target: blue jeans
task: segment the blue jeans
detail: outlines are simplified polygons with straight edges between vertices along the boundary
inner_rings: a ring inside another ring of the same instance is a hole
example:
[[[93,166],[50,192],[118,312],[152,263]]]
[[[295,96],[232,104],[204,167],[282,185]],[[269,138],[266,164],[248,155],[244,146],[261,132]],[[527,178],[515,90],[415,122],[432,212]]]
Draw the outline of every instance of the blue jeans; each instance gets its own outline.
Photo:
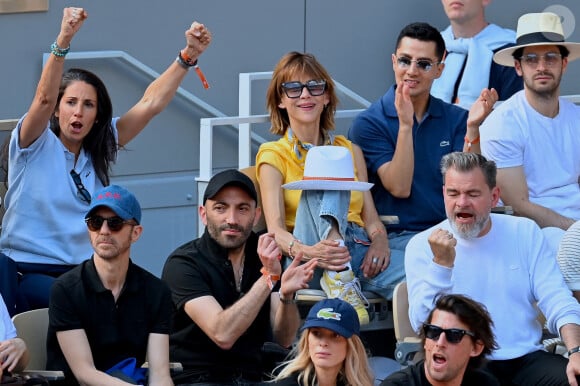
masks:
[[[33,309],[44,308],[48,307],[51,287],[56,278],[74,267],[74,265],[59,265],[28,263],[20,263],[16,262],[4,254],[0,253],[0,291],[8,310],[10,316]]]
[[[404,254],[407,245],[410,239],[414,236],[420,232],[412,231],[403,231],[399,232],[389,232],[388,235],[389,242],[389,246],[392,251],[395,250],[400,251]]]
[[[307,245],[313,245],[327,238],[333,224],[337,225],[338,231],[344,240],[352,259],[351,264],[353,270],[360,281],[363,290],[375,292],[388,300],[392,299],[394,286],[405,279],[404,262],[404,252],[397,250],[391,250],[391,261],[386,270],[371,278],[365,278],[360,268],[370,245],[370,240],[364,229],[355,223],[348,222],[347,217],[350,200],[350,191],[339,191],[303,190],[296,214],[295,226],[293,234],[298,240]],[[309,288],[321,289],[319,282],[323,270],[317,269],[314,277]]]

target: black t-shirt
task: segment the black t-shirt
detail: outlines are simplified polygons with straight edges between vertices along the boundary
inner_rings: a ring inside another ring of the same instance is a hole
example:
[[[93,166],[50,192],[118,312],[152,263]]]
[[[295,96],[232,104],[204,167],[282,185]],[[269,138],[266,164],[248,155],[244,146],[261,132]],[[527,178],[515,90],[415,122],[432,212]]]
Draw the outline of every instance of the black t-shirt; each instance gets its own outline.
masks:
[[[229,350],[224,350],[217,346],[191,319],[183,308],[188,301],[202,296],[213,296],[224,310],[240,299],[262,275],[260,271],[262,264],[257,254],[257,235],[252,232],[246,243],[243,275],[241,283],[241,293],[237,291],[232,266],[228,257],[228,251],[214,241],[206,230],[201,238],[189,242],[177,248],[168,258],[163,269],[162,278],[170,287],[176,309],[170,342],[170,360],[182,363],[184,371],[174,377],[175,383],[186,383],[201,380],[208,381],[223,381],[228,379],[241,377],[248,380],[259,381],[262,377],[262,373],[271,369],[263,369],[261,349],[264,343],[272,340],[270,321],[270,302],[266,301],[248,330],[241,336]]]
[[[126,358],[135,357],[139,367],[145,360],[149,334],[153,333],[169,335],[170,331],[172,310],[171,295],[168,286],[158,278],[140,267],[130,262],[124,287],[116,302],[111,291],[104,287],[97,274],[93,259],[89,259],[58,278],[51,289],[47,343],[47,370],[63,370],[66,378],[64,384],[78,385],[65,359],[56,337],[56,332],[78,329],[85,329],[95,366],[98,370],[105,371]]]
[[[414,364],[409,366],[388,376],[381,384],[381,386],[432,386],[427,379],[425,374],[424,361],[422,360]],[[479,369],[470,369],[469,366],[464,375],[461,385],[464,386],[500,386],[499,381],[492,375]]]

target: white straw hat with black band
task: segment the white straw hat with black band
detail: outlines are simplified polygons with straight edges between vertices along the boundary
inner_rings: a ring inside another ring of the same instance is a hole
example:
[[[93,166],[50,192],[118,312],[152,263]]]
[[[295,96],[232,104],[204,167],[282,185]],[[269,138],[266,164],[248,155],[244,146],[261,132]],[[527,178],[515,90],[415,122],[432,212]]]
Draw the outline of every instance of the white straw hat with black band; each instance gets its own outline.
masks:
[[[283,188],[290,190],[336,190],[367,191],[374,185],[372,183],[357,181],[355,179],[354,169],[352,157],[350,151],[346,147],[327,145],[313,147],[307,152],[303,177],[303,179],[282,185]]]
[[[532,46],[547,45],[553,45],[564,46],[569,50],[568,61],[571,61],[580,58],[580,43],[566,42],[560,16],[551,12],[545,12],[543,13],[531,13],[522,15],[518,21],[516,37],[516,45],[499,51],[494,55],[493,60],[497,63],[506,66],[514,67],[514,60],[513,53],[520,48]]]

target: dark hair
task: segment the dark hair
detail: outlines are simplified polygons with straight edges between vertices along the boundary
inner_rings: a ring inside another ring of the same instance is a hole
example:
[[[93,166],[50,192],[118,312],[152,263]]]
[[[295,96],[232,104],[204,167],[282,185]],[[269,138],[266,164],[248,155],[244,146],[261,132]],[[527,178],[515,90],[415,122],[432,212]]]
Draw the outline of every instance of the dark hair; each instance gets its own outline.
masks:
[[[444,155],[441,161],[441,173],[443,177],[443,183],[445,183],[445,176],[447,171],[451,168],[453,168],[461,172],[469,172],[479,167],[483,173],[486,183],[490,189],[494,188],[496,185],[496,178],[497,170],[495,162],[488,160],[483,156],[479,154],[467,152],[455,152]]]
[[[523,55],[523,52],[525,47],[520,47],[513,52],[512,55],[514,59],[520,61],[520,59]],[[569,56],[569,49],[566,47],[561,45],[557,45],[558,48],[563,59]],[[549,43],[546,44],[549,45]]]
[[[328,95],[329,101],[321,115],[320,120],[320,129],[326,132],[335,129],[334,115],[338,104],[338,98],[335,91],[335,85],[333,80],[328,72],[312,54],[293,51],[288,53],[281,58],[274,69],[271,81],[267,90],[266,105],[270,115],[271,127],[270,131],[274,134],[284,135],[290,124],[287,110],[278,107],[281,101],[283,92],[281,84],[288,81],[297,80],[293,77],[304,75],[310,76],[314,79],[321,79],[326,81],[326,94]]]
[[[104,84],[96,75],[89,71],[81,69],[73,68],[65,72],[62,78],[56,105],[58,107],[65,91],[71,83],[78,81],[84,82],[94,87],[97,95],[97,113],[95,121],[87,136],[83,140],[82,148],[88,153],[90,157],[97,176],[103,185],[108,186],[110,181],[109,174],[111,163],[115,160],[117,153],[117,146],[111,126],[112,112],[112,104],[106,88]],[[58,119],[53,113],[50,119],[51,129],[58,137],[60,133],[60,127]]]
[[[431,323],[432,318],[435,310],[445,311],[454,314],[464,324],[468,326],[469,331],[473,332],[476,336],[471,338],[475,341],[481,341],[484,347],[480,355],[476,357],[471,357],[468,366],[475,368],[480,367],[485,360],[485,357],[498,348],[492,328],[493,322],[489,313],[484,305],[466,296],[457,294],[439,294],[435,299],[435,305],[429,314],[426,323]]]
[[[400,32],[396,42],[396,49],[399,48],[401,40],[406,37],[419,40],[425,42],[434,42],[436,45],[436,55],[439,61],[442,61],[445,51],[445,43],[441,34],[436,28],[427,23],[420,22],[417,22],[406,25]]]

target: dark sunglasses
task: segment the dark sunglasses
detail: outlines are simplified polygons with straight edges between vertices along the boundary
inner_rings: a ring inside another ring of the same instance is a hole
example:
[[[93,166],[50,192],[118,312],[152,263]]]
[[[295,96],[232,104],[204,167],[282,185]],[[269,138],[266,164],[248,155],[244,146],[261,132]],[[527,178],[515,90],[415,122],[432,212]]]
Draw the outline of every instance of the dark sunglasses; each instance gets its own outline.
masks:
[[[475,334],[472,332],[466,330],[454,328],[448,329],[444,329],[440,327],[434,325],[428,324],[423,324],[423,330],[426,338],[434,340],[438,340],[441,334],[441,333],[445,333],[446,339],[449,343],[453,344],[457,344],[462,340],[463,336],[467,335],[475,338]]]
[[[75,184],[77,189],[77,194],[80,198],[82,200],[90,204],[91,202],[91,195],[87,189],[84,186],[82,182],[79,174],[73,169],[69,172]]]
[[[106,220],[108,229],[113,232],[117,232],[121,230],[125,224],[136,225],[136,224],[129,220],[125,220],[118,216],[108,217],[110,218],[105,218],[101,216],[91,216],[93,217],[86,218],[85,221],[87,225],[89,230],[94,232],[99,231],[102,227],[103,224]]]
[[[319,96],[325,93],[326,87],[326,80],[310,80],[304,84],[297,81],[285,82],[281,84],[283,90],[288,98],[299,98],[301,95],[304,88],[307,88],[311,96]]]
[[[399,57],[398,56],[397,61],[399,68],[404,69],[411,67],[412,62],[416,63],[417,68],[424,72],[428,72],[432,69],[435,64],[439,64],[441,62],[438,62],[434,63],[428,60],[422,59],[416,60],[412,60],[406,57]]]

